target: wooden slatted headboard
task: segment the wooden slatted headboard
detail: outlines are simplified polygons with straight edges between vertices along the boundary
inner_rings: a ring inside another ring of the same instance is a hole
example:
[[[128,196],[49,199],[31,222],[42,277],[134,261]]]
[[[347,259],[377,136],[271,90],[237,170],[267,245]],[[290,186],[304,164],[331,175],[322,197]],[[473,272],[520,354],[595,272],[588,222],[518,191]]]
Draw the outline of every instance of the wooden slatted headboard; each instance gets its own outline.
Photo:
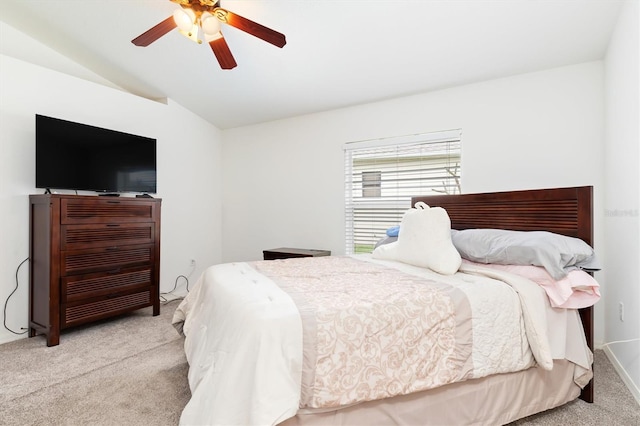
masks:
[[[432,207],[439,206],[447,210],[453,229],[493,228],[526,231],[542,230],[579,238],[593,247],[593,186],[499,192],[455,195],[444,195],[413,197],[411,201],[411,207],[419,200]],[[579,310],[588,344],[593,352],[593,307]],[[593,402],[593,381],[583,390],[580,397],[587,402]]]

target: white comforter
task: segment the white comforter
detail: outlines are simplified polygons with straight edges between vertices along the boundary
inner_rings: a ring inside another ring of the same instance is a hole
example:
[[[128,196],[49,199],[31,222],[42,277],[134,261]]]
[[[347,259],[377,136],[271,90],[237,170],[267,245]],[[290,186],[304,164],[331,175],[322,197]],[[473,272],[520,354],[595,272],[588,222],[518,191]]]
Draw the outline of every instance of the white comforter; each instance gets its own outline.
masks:
[[[303,360],[302,322],[294,301],[270,279],[259,273],[247,263],[230,263],[214,266],[206,270],[174,314],[174,325],[182,325],[185,336],[185,350],[190,367],[188,379],[193,396],[182,413],[181,425],[274,425],[294,415],[299,408]],[[363,254],[358,259],[396,268],[406,273],[439,280],[455,286],[467,295],[473,314],[473,378],[501,372],[523,370],[536,362],[544,369],[552,368],[553,358],[567,358],[588,370],[591,361],[587,346],[571,340],[569,334],[582,329],[576,312],[551,308],[543,290],[531,281],[504,272],[468,265],[454,276],[443,276],[426,269],[391,261],[374,260]]]
[[[270,280],[258,273],[246,263],[228,263],[208,268],[174,313],[174,323],[184,321],[185,351],[190,366],[188,378],[192,396],[181,416],[180,423],[186,425],[267,425],[276,424],[296,414],[299,402],[302,360],[302,324],[295,305],[288,295],[282,291]]]

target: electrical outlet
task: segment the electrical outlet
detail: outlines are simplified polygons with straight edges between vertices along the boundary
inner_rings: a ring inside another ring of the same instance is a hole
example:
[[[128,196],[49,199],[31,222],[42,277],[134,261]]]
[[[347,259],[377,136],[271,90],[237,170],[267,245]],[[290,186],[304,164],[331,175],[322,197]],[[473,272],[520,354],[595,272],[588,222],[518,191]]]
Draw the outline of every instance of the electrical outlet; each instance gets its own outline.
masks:
[[[623,302],[619,302],[619,317],[621,322],[624,322],[624,306]]]

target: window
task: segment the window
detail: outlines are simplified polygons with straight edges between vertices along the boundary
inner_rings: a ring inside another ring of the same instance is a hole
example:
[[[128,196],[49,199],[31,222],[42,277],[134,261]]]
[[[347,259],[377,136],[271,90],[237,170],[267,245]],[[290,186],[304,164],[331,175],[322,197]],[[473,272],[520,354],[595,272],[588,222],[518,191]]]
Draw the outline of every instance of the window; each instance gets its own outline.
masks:
[[[346,254],[371,252],[377,241],[385,235],[386,229],[400,223],[403,214],[409,207],[411,197],[419,195],[460,193],[461,143],[461,130],[455,130],[368,141],[345,143],[345,180]]]
[[[381,197],[381,171],[362,171],[362,198],[375,197]]]

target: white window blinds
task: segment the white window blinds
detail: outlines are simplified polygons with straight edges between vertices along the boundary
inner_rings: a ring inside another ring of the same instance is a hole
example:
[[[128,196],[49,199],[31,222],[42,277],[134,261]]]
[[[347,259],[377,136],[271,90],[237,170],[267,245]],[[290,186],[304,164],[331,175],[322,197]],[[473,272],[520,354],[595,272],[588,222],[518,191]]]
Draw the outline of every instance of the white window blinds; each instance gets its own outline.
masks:
[[[455,130],[349,143],[345,144],[345,182],[346,254],[371,252],[379,239],[385,236],[386,229],[399,223],[403,214],[409,207],[411,197],[419,195],[446,194],[460,193],[461,144],[461,130]]]

